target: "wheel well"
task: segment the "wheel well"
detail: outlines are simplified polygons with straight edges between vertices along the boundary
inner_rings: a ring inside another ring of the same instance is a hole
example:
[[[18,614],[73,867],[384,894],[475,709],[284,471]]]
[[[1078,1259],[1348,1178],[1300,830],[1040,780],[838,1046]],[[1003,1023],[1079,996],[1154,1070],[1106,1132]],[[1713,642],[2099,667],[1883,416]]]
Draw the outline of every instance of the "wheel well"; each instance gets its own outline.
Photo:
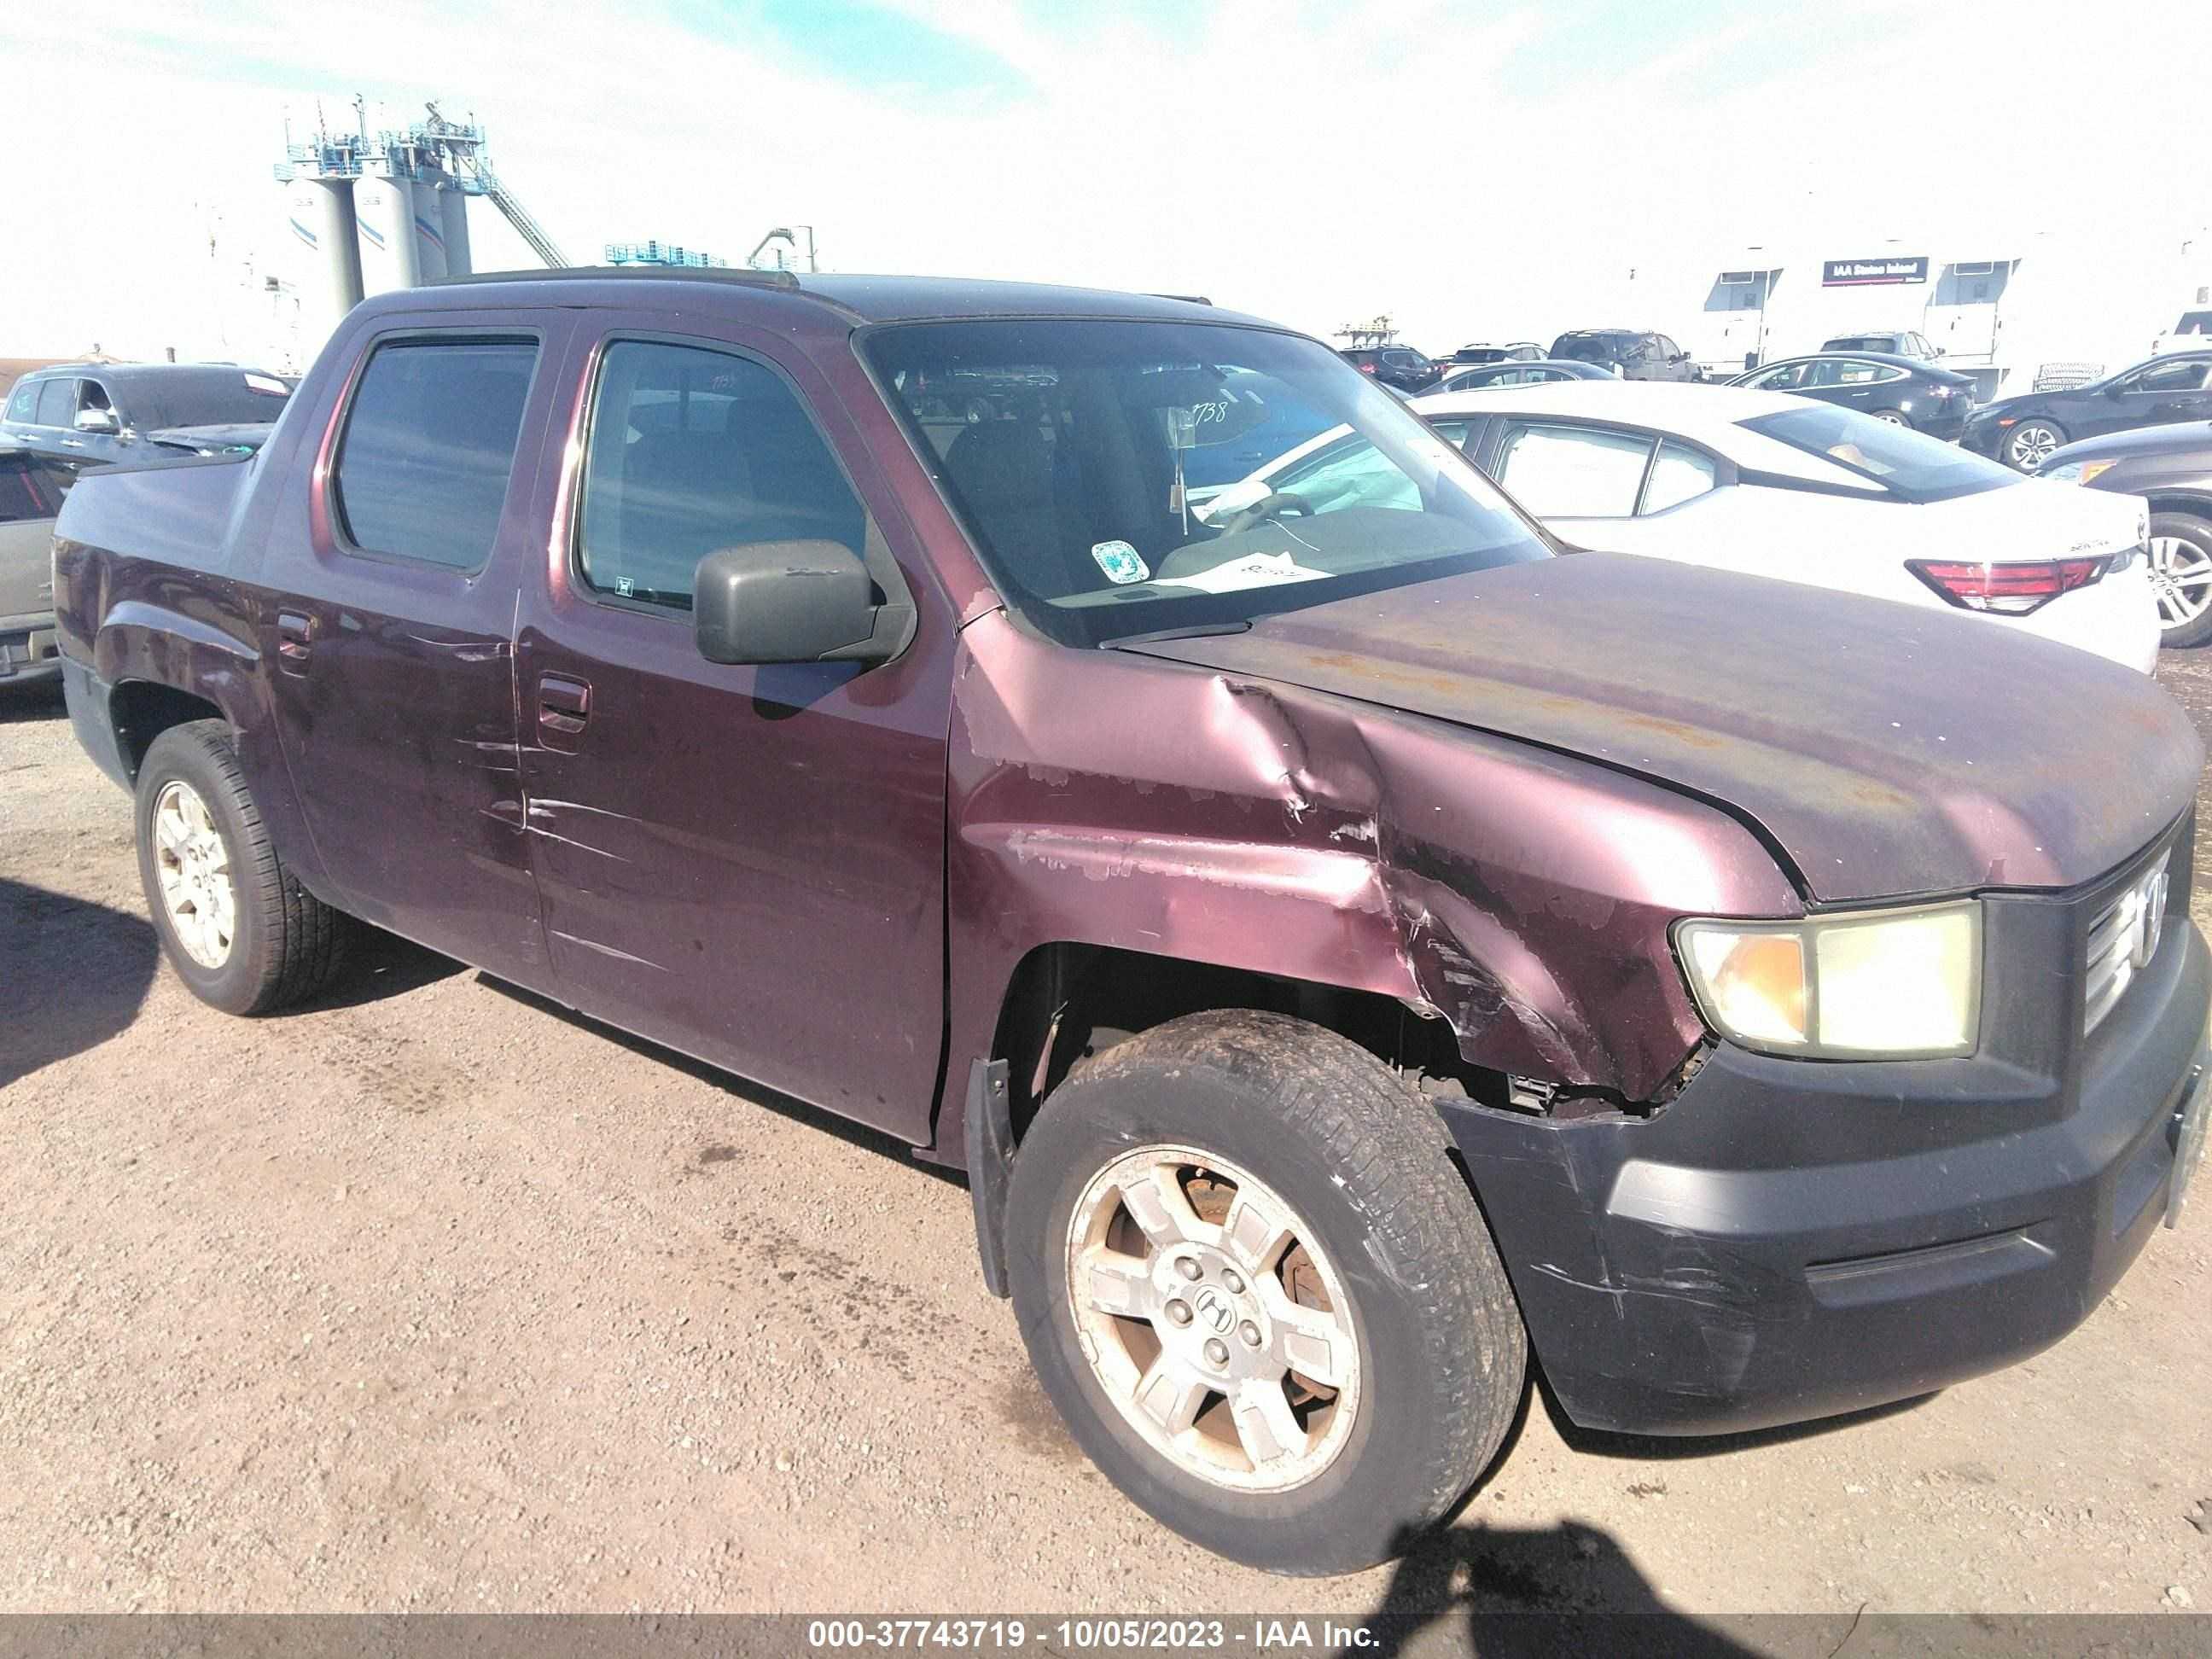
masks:
[[[115,686],[109,702],[109,714],[116,733],[118,750],[133,782],[149,745],[163,732],[179,725],[203,720],[224,718],[220,708],[203,697],[167,686],[147,681],[125,681]]]
[[[1424,1016],[1386,995],[1115,948],[1059,942],[1035,948],[1018,964],[1002,1003],[992,1056],[1008,1064],[1012,1125],[1018,1139],[1044,1099],[1075,1064],[1138,1033],[1185,1014],[1218,1009],[1249,1008],[1291,1015],[1347,1036],[1429,1091],[1499,1105],[1507,1103],[1509,1085],[1503,1074],[1465,1063],[1451,1029],[1442,1018]]]
[[[2149,510],[2154,513],[2177,512],[2212,519],[2212,496],[2172,492],[2151,492],[2147,496]]]

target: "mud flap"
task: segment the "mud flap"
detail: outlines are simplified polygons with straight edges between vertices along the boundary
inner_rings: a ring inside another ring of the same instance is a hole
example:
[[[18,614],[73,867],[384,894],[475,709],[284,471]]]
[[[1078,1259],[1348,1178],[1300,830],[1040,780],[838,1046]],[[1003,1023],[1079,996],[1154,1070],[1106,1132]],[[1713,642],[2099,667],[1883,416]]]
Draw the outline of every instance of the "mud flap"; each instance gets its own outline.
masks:
[[[963,1142],[984,1284],[993,1295],[1003,1298],[1010,1295],[1005,1239],[1006,1202],[1013,1152],[1006,1061],[978,1060],[971,1066],[965,1104]]]

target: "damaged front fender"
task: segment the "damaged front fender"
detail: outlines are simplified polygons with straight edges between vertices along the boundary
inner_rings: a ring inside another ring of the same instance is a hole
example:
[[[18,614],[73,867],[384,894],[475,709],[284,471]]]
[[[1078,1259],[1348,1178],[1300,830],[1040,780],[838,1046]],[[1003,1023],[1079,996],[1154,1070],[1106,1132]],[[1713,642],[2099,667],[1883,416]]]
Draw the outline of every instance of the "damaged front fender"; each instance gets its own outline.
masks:
[[[1105,650],[1068,674],[1065,648],[1036,639],[1000,612],[966,628],[955,677],[951,781],[951,1053],[956,1068],[989,1051],[1000,1002],[1016,964],[1035,946],[1057,942],[1098,945],[1390,996],[1449,1022],[1469,1064],[1638,1099],[1650,1098],[1704,1036],[1672,959],[1667,927],[1680,914],[1792,915],[1799,902],[1771,858],[1743,826],[1711,807],[1645,781],[1493,736],[1276,683]]]

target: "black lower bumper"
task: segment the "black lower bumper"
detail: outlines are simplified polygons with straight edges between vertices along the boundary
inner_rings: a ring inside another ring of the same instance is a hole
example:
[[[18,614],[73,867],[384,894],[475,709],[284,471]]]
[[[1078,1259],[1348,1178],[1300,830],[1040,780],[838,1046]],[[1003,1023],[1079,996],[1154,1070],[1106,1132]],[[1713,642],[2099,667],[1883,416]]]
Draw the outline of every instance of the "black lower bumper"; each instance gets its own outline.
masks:
[[[1568,1415],[1583,1426],[1643,1433],[1702,1435],[1804,1420],[1910,1397],[2026,1358],[2081,1323],[2131,1262],[2166,1212],[2181,1107],[2202,1087],[2212,960],[2196,929],[2184,922],[2092,1039],[2074,1039],[2062,1077],[1987,1059],[1826,1066],[1718,1048],[1675,1100],[1655,1117],[1559,1121],[1447,1104],[1443,1115],[1474,1174],[1546,1376]]]

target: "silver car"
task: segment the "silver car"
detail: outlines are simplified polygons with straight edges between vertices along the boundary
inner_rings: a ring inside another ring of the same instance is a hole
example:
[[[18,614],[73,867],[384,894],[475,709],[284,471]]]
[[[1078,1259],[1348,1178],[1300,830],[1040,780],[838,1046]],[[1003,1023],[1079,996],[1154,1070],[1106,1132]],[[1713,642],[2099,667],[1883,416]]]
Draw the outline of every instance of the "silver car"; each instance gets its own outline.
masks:
[[[0,688],[58,676],[60,665],[54,634],[52,548],[53,521],[73,473],[64,466],[45,460],[21,446],[0,446]]]

